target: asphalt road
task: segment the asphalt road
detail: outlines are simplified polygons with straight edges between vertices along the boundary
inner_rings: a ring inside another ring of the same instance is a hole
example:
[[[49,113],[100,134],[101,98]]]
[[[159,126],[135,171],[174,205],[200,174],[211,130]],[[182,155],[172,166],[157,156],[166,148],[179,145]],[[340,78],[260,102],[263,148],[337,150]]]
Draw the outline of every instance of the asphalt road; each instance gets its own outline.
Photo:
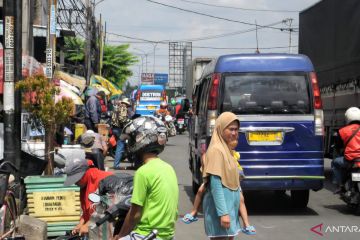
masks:
[[[250,223],[256,227],[257,235],[250,236],[240,233],[237,239],[241,239],[266,240],[270,239],[285,240],[308,240],[317,239],[356,240],[360,239],[360,216],[355,216],[337,196],[332,193],[334,188],[329,180],[330,176],[330,160],[325,159],[325,172],[327,178],[324,189],[317,192],[310,191],[310,200],[307,208],[302,210],[296,210],[292,209],[289,196],[287,195],[281,197],[275,196],[274,192],[245,192],[246,205],[249,213]],[[194,197],[191,185],[191,175],[188,165],[188,136],[186,134],[170,138],[165,150],[160,156],[164,160],[170,163],[176,171],[178,179],[180,195],[179,200],[179,219],[176,224],[175,240],[196,240],[207,239],[204,229],[203,220],[203,215],[199,214],[199,221],[189,224],[185,224],[180,220],[182,216],[191,210]],[[319,235],[309,230],[315,226],[319,226],[314,230],[319,232]],[[125,172],[134,172],[126,170]]]

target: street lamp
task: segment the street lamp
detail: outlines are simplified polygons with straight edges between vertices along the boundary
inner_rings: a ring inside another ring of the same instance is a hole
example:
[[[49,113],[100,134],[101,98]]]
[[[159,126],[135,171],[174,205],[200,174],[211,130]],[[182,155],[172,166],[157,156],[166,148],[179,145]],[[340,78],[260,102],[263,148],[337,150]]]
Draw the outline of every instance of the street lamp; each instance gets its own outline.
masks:
[[[147,57],[149,53],[150,52],[146,53],[144,50],[137,48],[132,48],[135,50],[142,52],[145,57],[145,71],[147,74],[147,69],[148,71],[147,66],[148,60],[147,62]]]

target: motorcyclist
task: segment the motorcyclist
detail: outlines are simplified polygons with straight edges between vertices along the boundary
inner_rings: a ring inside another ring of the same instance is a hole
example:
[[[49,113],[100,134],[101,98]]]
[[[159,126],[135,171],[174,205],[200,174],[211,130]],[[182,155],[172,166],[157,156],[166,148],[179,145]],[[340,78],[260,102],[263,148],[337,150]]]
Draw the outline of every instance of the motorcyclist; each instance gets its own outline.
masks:
[[[341,192],[344,188],[344,181],[343,176],[346,171],[352,164],[352,160],[360,158],[360,109],[356,107],[351,107],[346,110],[345,114],[346,126],[342,127],[338,132],[337,136],[335,139],[335,147],[340,156],[335,158],[332,163],[332,167],[334,176],[334,181],[337,185],[337,188],[334,193],[336,194]]]
[[[160,104],[160,109],[158,109],[155,113],[156,116],[162,115],[160,116],[164,117],[168,115],[172,115],[171,114],[168,110],[168,105],[166,101],[162,101]]]
[[[128,143],[129,151],[142,161],[143,165],[136,171],[134,178],[133,194],[131,200],[131,207],[126,217],[120,233],[115,239],[140,239],[150,233],[153,229],[157,229],[159,238],[164,239],[173,239],[177,217],[177,212],[179,192],[176,175],[174,170],[170,165],[159,158],[158,156],[164,149],[166,141],[166,129],[162,121],[156,118],[147,116],[143,116],[135,119],[124,128],[122,136],[128,138]]]

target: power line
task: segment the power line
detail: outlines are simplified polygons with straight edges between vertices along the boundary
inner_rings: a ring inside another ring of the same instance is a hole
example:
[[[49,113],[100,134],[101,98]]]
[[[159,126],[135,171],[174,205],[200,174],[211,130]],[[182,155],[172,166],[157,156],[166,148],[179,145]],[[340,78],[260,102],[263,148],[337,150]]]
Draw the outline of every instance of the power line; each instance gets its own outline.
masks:
[[[166,44],[172,41],[178,42],[181,41],[186,42],[184,41],[192,42],[212,39],[219,38],[241,34],[251,32],[257,30],[255,29],[260,29],[269,27],[282,23],[284,23],[289,20],[287,19],[280,21],[263,26],[257,25],[259,27],[255,28],[252,28],[244,30],[227,33],[202,37],[188,39],[172,40],[165,40],[159,41],[149,40],[141,38],[133,37],[115,33],[107,32],[108,34],[126,38],[141,41],[139,42],[130,42],[133,43],[157,43]]]
[[[300,11],[292,10],[284,10],[266,9],[259,9],[249,8],[245,8],[230,6],[221,5],[205,3],[201,2],[185,0],[177,0],[180,1],[195,4],[208,6],[222,8],[233,9],[247,11],[252,11],[269,12],[284,12],[297,13]]]
[[[246,48],[228,47],[221,47],[203,46],[199,46],[193,45],[192,48],[205,49],[222,50],[254,50],[257,48]],[[273,47],[261,47],[258,49],[267,49],[265,50],[272,49],[284,49],[289,47],[287,46],[275,46]],[[130,43],[132,42],[128,42],[119,40],[112,40],[108,42],[121,43]],[[156,55],[157,57],[162,56],[169,56],[167,55]],[[295,45],[291,47],[299,47]],[[161,42],[159,43],[163,43],[165,42]]]
[[[205,49],[222,50],[255,50],[258,48],[254,47],[246,48],[226,47],[220,47],[202,46],[192,46],[192,48]],[[269,49],[285,49],[289,47],[287,46],[276,46],[274,47],[259,47],[259,50],[264,49],[268,50]],[[296,46],[291,46],[294,47],[298,47]]]
[[[121,34],[109,32],[106,32],[106,34],[108,34],[121,37],[130,39],[134,40],[138,40],[143,41],[149,43],[165,44],[168,44],[168,42],[164,41],[159,41],[149,40],[141,38],[128,36]]]
[[[278,28],[269,26],[259,25],[253,23],[236,20],[231,19],[222,17],[215,16],[210,14],[203,13],[196,11],[191,10],[178,7],[162,3],[151,0],[145,0],[147,1],[156,4],[179,10],[181,11],[188,12],[208,17],[222,20],[230,22],[238,23],[246,25],[255,26],[272,29],[284,31],[282,30],[287,30],[289,29]]]

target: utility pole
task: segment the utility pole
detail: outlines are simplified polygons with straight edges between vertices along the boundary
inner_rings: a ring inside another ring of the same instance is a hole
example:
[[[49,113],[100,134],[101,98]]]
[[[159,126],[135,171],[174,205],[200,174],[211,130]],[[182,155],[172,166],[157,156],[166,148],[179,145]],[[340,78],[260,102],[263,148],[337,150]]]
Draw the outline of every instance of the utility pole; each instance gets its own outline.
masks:
[[[23,26],[22,22],[23,10],[23,0],[15,0],[15,43],[14,48],[15,46],[14,52],[15,56],[14,60],[14,78],[15,76],[14,83],[16,83],[22,80],[22,34],[23,30],[22,26]],[[14,132],[15,133],[13,137],[15,142],[14,148],[15,150],[15,166],[20,167],[21,161],[21,127],[15,127]],[[15,105],[14,126],[21,126],[21,94],[20,90],[15,90],[15,95],[14,103]]]
[[[255,53],[259,54],[260,53],[258,45],[258,30],[257,25],[258,27],[257,22],[255,19],[256,33],[256,49]]]
[[[3,25],[4,33],[4,43],[3,60],[4,95],[3,99],[4,103],[4,159],[18,166],[15,154],[15,103],[14,89],[15,82],[14,61],[15,51],[14,53],[15,41],[15,2],[11,0],[3,0],[4,9]]]
[[[292,26],[292,23],[293,19],[291,18],[288,19],[289,23],[289,53],[293,52],[292,51],[291,47],[292,48],[291,44],[292,45],[291,35],[293,30],[291,26]]]
[[[85,64],[86,74],[85,72],[86,80],[86,84],[88,85],[90,84],[91,70],[91,35],[92,37],[91,30],[91,26],[92,16],[91,12],[90,0],[86,0],[85,4],[86,10],[86,39],[85,58]]]

